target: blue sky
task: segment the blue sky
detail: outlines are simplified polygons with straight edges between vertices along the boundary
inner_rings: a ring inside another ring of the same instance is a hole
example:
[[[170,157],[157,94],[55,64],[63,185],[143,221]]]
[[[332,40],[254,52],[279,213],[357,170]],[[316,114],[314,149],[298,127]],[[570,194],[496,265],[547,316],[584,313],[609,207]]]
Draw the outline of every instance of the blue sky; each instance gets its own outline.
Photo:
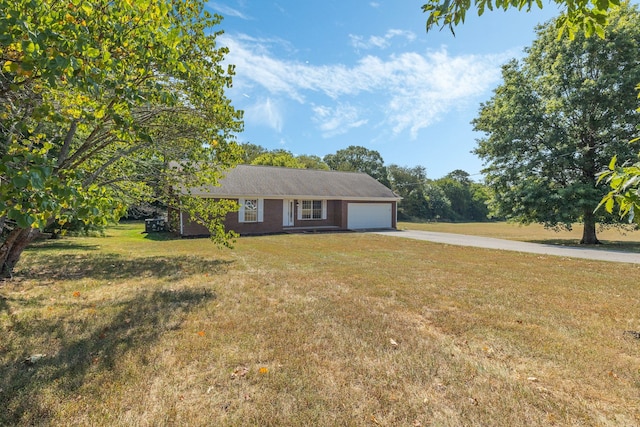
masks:
[[[494,11],[478,17],[471,13],[464,24],[457,28],[455,37],[448,30],[425,32],[426,15],[419,8],[425,1],[287,0],[217,0],[208,2],[209,10],[225,17],[220,28],[226,33],[218,39],[220,44],[229,47],[228,62],[236,65],[235,86],[226,93],[236,108],[245,111],[245,131],[237,136],[240,142],[250,142],[271,149],[283,148],[297,154],[327,155],[352,145],[360,145],[379,152],[387,165],[425,166],[428,178],[439,178],[456,169],[466,170],[476,180],[481,179],[482,162],[471,153],[480,135],[473,132],[470,122],[477,114],[481,102],[489,100],[493,89],[501,82],[500,66],[510,59],[523,56],[523,49],[533,41],[535,26],[556,16],[558,11],[553,4],[529,13]]]

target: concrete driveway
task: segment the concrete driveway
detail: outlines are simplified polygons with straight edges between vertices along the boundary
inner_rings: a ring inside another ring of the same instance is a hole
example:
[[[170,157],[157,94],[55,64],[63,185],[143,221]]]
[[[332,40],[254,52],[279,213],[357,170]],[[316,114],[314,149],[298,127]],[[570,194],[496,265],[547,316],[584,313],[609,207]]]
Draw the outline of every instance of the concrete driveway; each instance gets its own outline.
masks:
[[[445,244],[513,251],[549,255],[615,262],[640,264],[640,253],[601,250],[588,248],[564,247],[551,245],[523,242],[477,236],[414,230],[390,230],[374,232],[375,234],[441,243]]]

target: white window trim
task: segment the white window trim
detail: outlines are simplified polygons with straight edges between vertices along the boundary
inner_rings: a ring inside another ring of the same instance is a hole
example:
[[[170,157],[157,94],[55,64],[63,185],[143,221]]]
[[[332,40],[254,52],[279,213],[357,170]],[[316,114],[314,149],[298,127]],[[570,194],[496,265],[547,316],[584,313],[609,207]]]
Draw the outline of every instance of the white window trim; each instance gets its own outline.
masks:
[[[327,200],[311,199],[305,199],[303,200],[298,200],[297,207],[297,219],[303,221],[310,221],[327,220]],[[308,218],[302,219],[302,201],[321,201],[322,211],[321,218]]]
[[[238,212],[238,223],[257,223],[264,222],[264,199],[258,198],[239,198],[238,201],[240,208]],[[257,221],[245,221],[245,200],[257,200]]]

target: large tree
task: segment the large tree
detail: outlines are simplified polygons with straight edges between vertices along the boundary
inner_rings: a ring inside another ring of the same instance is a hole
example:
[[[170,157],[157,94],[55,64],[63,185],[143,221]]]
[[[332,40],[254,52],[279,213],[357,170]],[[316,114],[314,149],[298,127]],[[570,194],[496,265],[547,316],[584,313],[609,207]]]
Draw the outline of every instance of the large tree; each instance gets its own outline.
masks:
[[[613,157],[608,168],[599,175],[598,181],[607,183],[610,187],[610,192],[601,200],[601,204],[607,212],[612,213],[616,204],[621,217],[628,216],[629,221],[634,221],[640,225],[640,160],[633,163],[619,163],[617,157]],[[572,0],[552,0],[561,8],[562,13],[558,19],[558,30],[560,38],[566,30],[570,38],[578,32],[582,32],[589,37],[595,32],[604,38],[606,22],[611,11],[616,10],[621,4],[619,0],[578,1]],[[473,8],[470,0],[429,0],[421,9],[428,15],[426,28],[428,32],[435,27],[443,28],[447,26],[454,32],[453,27],[464,22],[467,11]],[[522,10],[530,11],[533,6],[543,8],[543,2],[536,0],[517,1],[513,0],[474,0],[473,4],[479,16],[487,10],[499,9],[506,10],[514,8]],[[640,84],[635,88],[640,92]]]
[[[335,154],[328,154],[323,159],[325,163],[329,166],[331,170],[350,171],[354,171],[366,173],[385,185],[389,186],[386,168],[382,157],[379,152],[360,146],[350,146],[345,149],[338,150]]]
[[[572,222],[582,221],[584,225],[582,243],[597,244],[596,221],[610,221],[610,215],[593,213],[607,190],[596,185],[595,176],[606,167],[616,153],[621,160],[635,157],[632,148],[628,143],[633,137],[638,120],[634,87],[640,79],[640,16],[635,8],[624,7],[610,14],[605,37],[590,37],[578,32],[573,39],[558,38],[556,20],[536,29],[538,37],[526,51],[527,55],[522,62],[512,61],[503,67],[504,83],[497,88],[492,99],[481,106],[480,114],[474,121],[475,129],[486,133],[487,137],[480,139],[476,152],[486,163],[487,184],[494,189],[493,206],[499,214],[523,222],[539,222],[549,226],[571,227]]]
[[[118,219],[128,201],[150,195],[149,176],[155,173],[167,189],[178,184],[184,188],[215,183],[224,169],[241,160],[232,135],[242,129],[241,113],[232,107],[224,92],[231,83],[233,67],[222,67],[226,48],[216,47],[216,27],[222,18],[205,13],[203,0],[67,0],[0,0],[0,196],[0,277],[9,276],[24,249],[46,225],[71,221],[99,224]],[[210,227],[216,239],[223,244],[229,237],[218,220],[233,204],[210,205],[187,196],[176,195],[193,216]],[[170,167],[176,160],[180,169]]]

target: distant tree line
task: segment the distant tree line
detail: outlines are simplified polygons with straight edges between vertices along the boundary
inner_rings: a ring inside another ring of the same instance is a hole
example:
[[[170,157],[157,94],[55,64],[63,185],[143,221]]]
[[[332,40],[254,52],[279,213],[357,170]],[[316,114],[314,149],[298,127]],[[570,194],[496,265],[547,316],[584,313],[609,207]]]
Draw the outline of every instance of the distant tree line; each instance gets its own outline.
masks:
[[[472,181],[469,174],[462,170],[455,170],[440,179],[428,179],[425,168],[421,166],[412,167],[395,165],[385,166],[382,156],[376,151],[360,146],[351,146],[320,158],[314,155],[296,155],[285,149],[269,150],[256,144],[246,143],[241,145],[244,150],[243,160],[245,164],[275,166],[307,169],[353,171],[366,173],[390,188],[403,199],[398,204],[398,220],[429,221],[454,221],[461,222],[489,220],[489,211],[487,205],[489,198],[489,189],[484,184]]]

